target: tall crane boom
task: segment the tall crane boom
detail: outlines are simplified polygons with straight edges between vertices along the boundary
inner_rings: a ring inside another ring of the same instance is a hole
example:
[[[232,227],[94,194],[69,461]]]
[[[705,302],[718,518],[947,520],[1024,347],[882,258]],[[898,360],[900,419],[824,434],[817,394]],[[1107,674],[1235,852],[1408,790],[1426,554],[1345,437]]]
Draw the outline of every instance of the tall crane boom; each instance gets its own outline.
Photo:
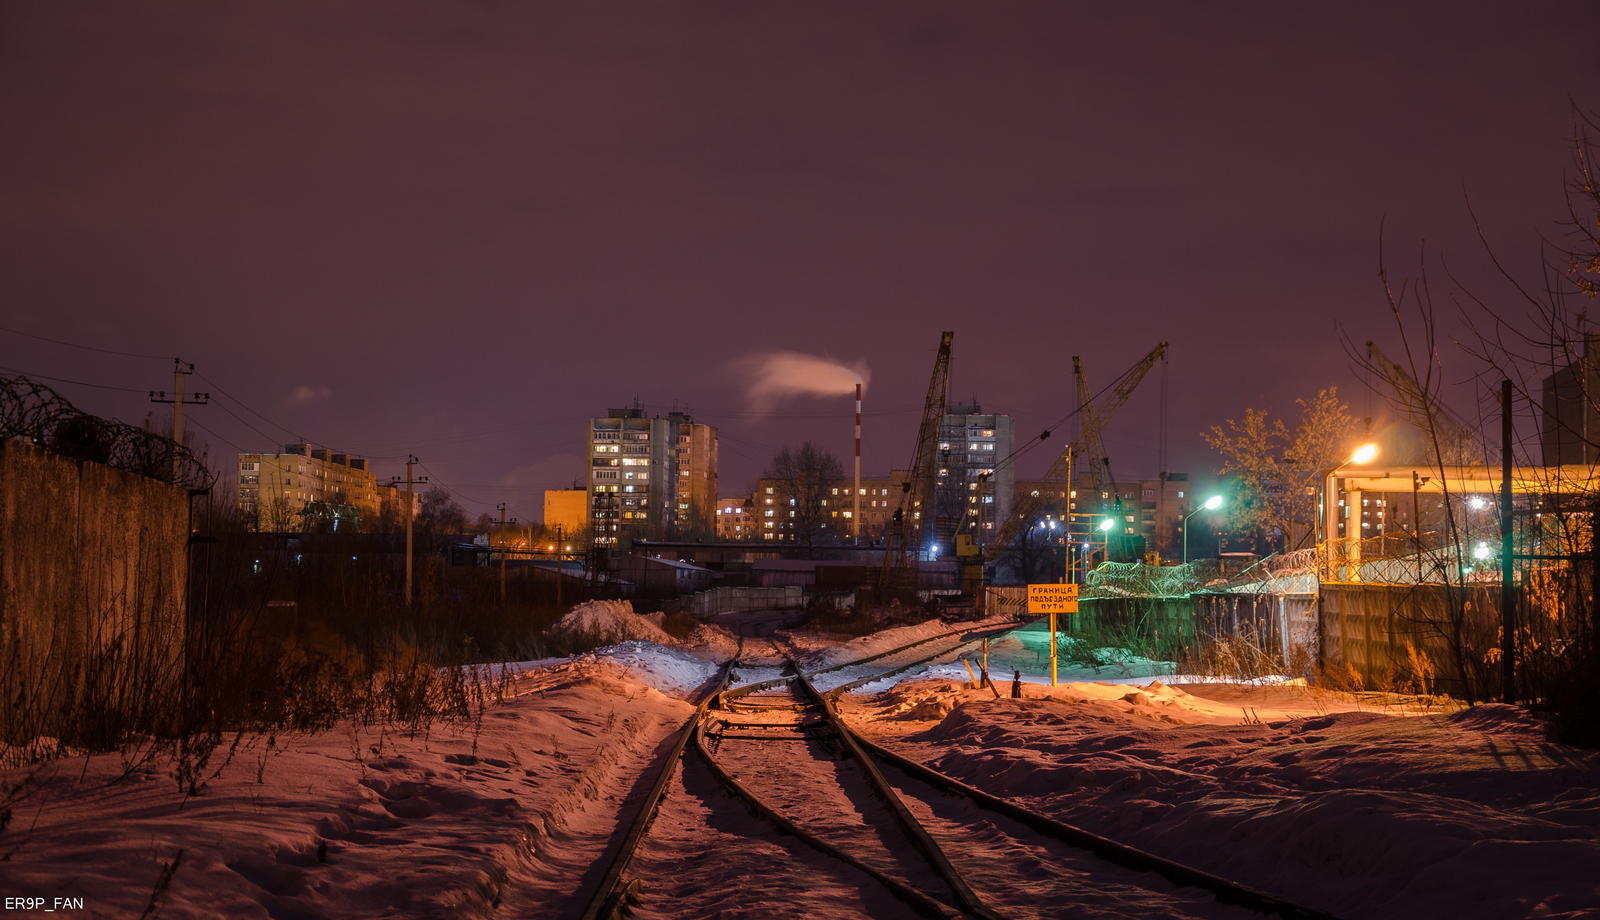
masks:
[[[904,483],[902,500],[894,515],[884,558],[882,580],[886,589],[892,587],[894,572],[915,568],[916,552],[922,548],[924,535],[933,526],[932,501],[936,478],[935,458],[940,425],[947,402],[950,354],[954,331],[944,331],[942,335],[925,401],[924,411],[909,473]]]
[[[1128,399],[1153,366],[1165,353],[1169,343],[1161,342],[1124,375],[1101,405],[1094,406],[1079,356],[1073,358],[1078,403],[1077,410],[1081,420],[1080,434],[1073,445],[1068,445],[1052,464],[1041,479],[1041,484],[1047,487],[1058,484],[1067,479],[1074,459],[1078,460],[1080,471],[1085,463],[1095,470],[1095,485],[1097,490],[1103,482],[1101,470],[1105,464],[1101,435],[1103,428]],[[1000,550],[1010,545],[1026,522],[1033,519],[1048,499],[1048,488],[1024,496],[1017,502],[1009,518],[998,528],[990,546]],[[1041,440],[1049,438],[1050,432],[1041,434]]]
[[[1369,340],[1367,344],[1370,362],[1376,371],[1393,390],[1402,410],[1424,431],[1434,430],[1445,445],[1454,446],[1471,442],[1470,428],[1437,400],[1406,370],[1388,358],[1374,342]]]

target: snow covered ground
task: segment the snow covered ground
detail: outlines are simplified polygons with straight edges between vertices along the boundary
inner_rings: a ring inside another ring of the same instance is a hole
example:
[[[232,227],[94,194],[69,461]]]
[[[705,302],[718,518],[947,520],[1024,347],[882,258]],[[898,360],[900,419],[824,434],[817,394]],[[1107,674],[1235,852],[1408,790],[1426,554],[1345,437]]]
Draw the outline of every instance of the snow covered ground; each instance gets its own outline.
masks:
[[[889,746],[992,793],[1152,852],[1348,918],[1596,917],[1600,908],[1600,755],[1546,742],[1542,724],[1520,709],[1493,704],[1444,713],[1376,707],[1368,697],[1330,694],[1303,687],[1260,687],[1073,684],[1052,688],[1028,686],[1021,701],[926,680],[875,698],[853,697],[852,719]]]
[[[873,738],[959,778],[1091,830],[1348,918],[1600,917],[1600,754],[1547,743],[1537,720],[1510,706],[1460,707],[1321,691],[1303,686],[1174,685],[1104,667],[1099,674],[1062,670],[1063,685],[1049,688],[1031,635],[991,642],[991,670],[1002,695],[1010,695],[1009,666],[1026,672],[1021,701],[970,688],[959,661],[918,669],[845,697],[845,715]],[[27,780],[10,825],[0,836],[0,897],[81,898],[88,916],[138,916],[153,905],[160,917],[575,916],[624,815],[643,792],[642,778],[738,639],[711,629],[671,646],[635,637],[585,655],[517,664],[516,696],[470,720],[413,736],[347,724],[320,736],[247,737],[228,759],[229,737],[212,757],[203,794],[185,798],[171,762],[137,763],[114,755],[64,760],[0,776],[0,791]],[[704,916],[721,911],[837,917],[901,916],[906,912],[870,882],[755,822],[690,757],[681,768],[637,871],[655,874],[662,896],[643,907],[644,916]],[[971,625],[931,622],[840,643],[798,630],[780,637],[814,668],[871,655]],[[748,639],[746,653],[766,655],[739,670],[739,683],[777,676],[779,646]],[[948,644],[946,639],[880,661],[887,668]],[[718,886],[738,886],[756,900],[734,898]],[[833,671],[835,683],[869,669]]]

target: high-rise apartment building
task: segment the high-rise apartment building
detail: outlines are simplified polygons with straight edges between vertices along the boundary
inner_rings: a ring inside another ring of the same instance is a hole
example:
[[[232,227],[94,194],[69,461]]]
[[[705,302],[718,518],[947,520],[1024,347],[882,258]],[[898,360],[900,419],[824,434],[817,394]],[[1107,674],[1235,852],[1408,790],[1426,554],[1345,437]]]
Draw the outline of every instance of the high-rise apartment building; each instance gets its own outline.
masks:
[[[260,532],[288,532],[320,527],[337,531],[360,530],[362,520],[377,516],[379,502],[375,475],[370,469],[367,460],[299,444],[287,444],[282,453],[245,453],[239,454],[237,506],[242,522]]]
[[[695,530],[709,531],[716,528],[718,500],[718,433],[715,427],[694,422],[688,414],[670,413],[669,418],[677,422],[678,475],[676,524],[683,533]]]
[[[640,408],[608,409],[608,416],[591,418],[588,425],[589,487],[589,516],[596,545],[616,544],[621,537],[662,538],[672,534],[678,512],[679,456],[679,421],[671,418],[648,418]]]
[[[941,419],[935,462],[937,474],[934,505],[939,543],[949,550],[955,533],[973,534],[978,543],[983,543],[982,534],[996,531],[1009,516],[1013,506],[1014,472],[1012,464],[1000,462],[1012,455],[1015,423],[1011,416],[983,413],[981,406],[975,404],[951,404]]]

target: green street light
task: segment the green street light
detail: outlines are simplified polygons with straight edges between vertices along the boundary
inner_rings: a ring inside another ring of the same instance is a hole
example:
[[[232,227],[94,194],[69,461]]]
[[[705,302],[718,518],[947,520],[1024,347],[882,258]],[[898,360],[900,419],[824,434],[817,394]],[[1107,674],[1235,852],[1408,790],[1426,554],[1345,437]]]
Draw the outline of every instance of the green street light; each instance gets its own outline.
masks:
[[[1109,532],[1116,526],[1116,522],[1111,518],[1107,518],[1099,525],[1099,529],[1105,532]]]
[[[1222,504],[1224,499],[1220,496],[1213,496],[1206,501],[1201,507],[1196,509],[1184,518],[1183,523],[1183,561],[1187,564],[1187,527],[1189,519],[1203,510],[1217,510]]]

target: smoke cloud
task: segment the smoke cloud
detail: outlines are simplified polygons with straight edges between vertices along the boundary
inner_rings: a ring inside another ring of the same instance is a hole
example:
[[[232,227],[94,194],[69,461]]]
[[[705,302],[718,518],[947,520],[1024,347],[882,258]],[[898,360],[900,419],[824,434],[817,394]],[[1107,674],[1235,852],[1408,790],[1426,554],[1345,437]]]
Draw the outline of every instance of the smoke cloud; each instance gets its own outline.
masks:
[[[326,400],[332,397],[332,389],[325,386],[314,387],[310,386],[299,386],[281,400],[284,405],[305,405]]]
[[[755,354],[739,363],[738,371],[749,380],[747,391],[751,403],[759,409],[770,409],[783,399],[802,396],[826,396],[853,395],[856,383],[867,384],[870,380],[870,371],[863,360],[847,364],[828,357],[789,351]]]

